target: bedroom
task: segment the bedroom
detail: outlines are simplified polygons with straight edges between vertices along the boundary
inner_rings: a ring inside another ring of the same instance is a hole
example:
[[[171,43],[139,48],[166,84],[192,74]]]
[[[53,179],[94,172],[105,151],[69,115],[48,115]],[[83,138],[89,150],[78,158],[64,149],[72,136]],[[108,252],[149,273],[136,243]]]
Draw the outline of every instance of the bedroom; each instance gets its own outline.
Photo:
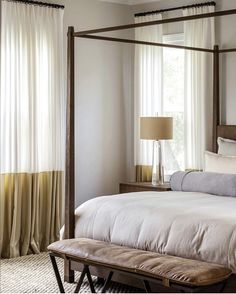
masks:
[[[55,6],[37,5],[28,1],[2,1],[1,2],[1,110],[0,131],[1,142],[0,163],[1,171],[0,192],[0,251],[1,292],[54,292],[59,290],[47,252],[47,246],[60,238],[60,231],[65,221],[66,225],[65,236],[90,238],[167,255],[219,264],[235,272],[232,225],[234,208],[234,181],[235,166],[234,162],[235,142],[220,141],[221,154],[230,155],[229,159],[207,153],[209,171],[218,174],[195,173],[184,174],[185,180],[195,183],[195,189],[187,182],[189,193],[200,193],[189,201],[184,191],[176,201],[179,192],[170,192],[170,183],[152,185],[152,163],[153,151],[152,141],[140,140],[139,125],[141,116],[159,118],[163,116],[174,118],[174,127],[169,124],[172,140],[163,142],[163,155],[165,171],[165,181],[169,181],[172,174],[179,170],[202,170],[205,165],[204,150],[214,151],[218,135],[226,139],[236,139],[235,128],[235,52],[220,53],[220,83],[217,83],[218,76],[216,69],[213,90],[213,55],[218,56],[212,51],[215,44],[219,45],[220,50],[235,48],[235,14],[212,18],[200,18],[193,21],[168,23],[140,28],[108,32],[102,35],[125,39],[134,39],[157,43],[167,43],[170,47],[151,46],[75,38],[75,82],[71,79],[68,87],[70,95],[66,95],[67,78],[74,76],[67,73],[67,29],[73,26],[76,33],[84,31],[148,21],[157,21],[208,12],[231,10],[236,8],[233,0],[221,0],[191,7],[184,7],[202,2],[181,0],[151,1],[103,1],[93,0],[45,1]],[[206,218],[214,219],[213,226],[219,223],[219,227],[205,238],[206,244],[199,250],[201,235],[194,232],[194,227],[204,223]],[[129,278],[114,276],[114,281],[125,282],[131,286],[112,286],[108,291],[121,292],[143,291],[142,284]],[[65,285],[67,292],[73,292],[75,285],[67,282],[73,277],[74,262],[69,270],[67,261],[65,265]],[[202,53],[180,48],[182,46],[208,48],[209,53]],[[97,213],[96,205],[103,207],[100,211],[101,217],[93,227],[91,218]],[[96,289],[100,290],[107,275],[99,272]],[[75,100],[74,111],[66,112],[66,103],[74,96]],[[174,223],[173,209],[184,216],[182,221]],[[177,226],[166,240],[165,234],[168,229],[167,222]],[[72,210],[78,206],[74,231]],[[229,291],[234,285],[232,278],[224,291]],[[155,204],[158,217],[154,217],[150,212]],[[91,291],[85,280],[82,291]],[[158,12],[134,17],[134,13]],[[61,276],[63,276],[63,261],[59,259]],[[132,194],[114,196],[121,192],[136,192]],[[160,230],[153,223],[158,220],[162,225]],[[219,124],[233,127],[222,128],[216,129]],[[207,194],[205,205],[200,198]],[[199,209],[205,210],[204,215],[196,213]],[[190,218],[191,214],[196,217],[196,223]],[[139,107],[140,103],[144,109],[141,114]],[[117,217],[116,227],[111,227]],[[216,57],[214,68],[218,69]],[[232,257],[228,251],[231,244]],[[143,194],[137,191],[152,191]],[[212,213],[211,201],[215,204]],[[146,229],[141,229],[141,224],[146,225]],[[94,276],[96,268],[90,270]],[[135,181],[150,182],[144,184]],[[171,289],[161,288],[165,292]],[[72,62],[69,70],[73,71]],[[100,205],[108,201],[108,205]]]

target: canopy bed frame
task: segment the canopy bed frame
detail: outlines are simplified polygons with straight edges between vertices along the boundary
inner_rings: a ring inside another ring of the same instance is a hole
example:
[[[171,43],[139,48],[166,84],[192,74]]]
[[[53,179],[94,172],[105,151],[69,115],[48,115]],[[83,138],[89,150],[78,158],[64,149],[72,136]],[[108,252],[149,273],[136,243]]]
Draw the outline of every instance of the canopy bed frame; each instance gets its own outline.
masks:
[[[67,120],[66,151],[66,155],[65,210],[65,238],[68,239],[74,238],[75,220],[74,216],[75,204],[75,148],[74,144],[75,132],[74,106],[75,100],[75,38],[81,38],[108,41],[123,43],[143,45],[163,47],[174,48],[193,51],[204,52],[212,55],[213,59],[213,142],[212,151],[217,152],[217,137],[220,136],[231,139],[236,139],[236,126],[221,125],[220,120],[220,55],[225,53],[236,52],[236,48],[224,49],[220,49],[218,45],[215,45],[213,49],[189,47],[185,46],[156,43],[134,40],[95,35],[94,34],[135,28],[156,25],[207,18],[217,17],[236,14],[236,9],[220,11],[217,12],[171,18],[155,21],[133,24],[110,27],[77,32],[75,32],[73,27],[68,27],[68,49],[67,53],[68,63],[68,79],[67,102]],[[69,261],[65,261],[65,266],[64,279],[68,282],[74,282],[74,274]]]

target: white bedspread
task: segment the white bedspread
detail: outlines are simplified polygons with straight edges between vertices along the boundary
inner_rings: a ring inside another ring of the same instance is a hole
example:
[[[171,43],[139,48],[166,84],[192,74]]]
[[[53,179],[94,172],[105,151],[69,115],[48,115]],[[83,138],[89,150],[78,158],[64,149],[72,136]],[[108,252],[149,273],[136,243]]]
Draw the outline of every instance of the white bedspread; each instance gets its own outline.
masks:
[[[207,194],[182,192],[140,192],[95,198],[85,203],[76,209],[76,223],[75,236],[91,238],[110,242],[117,244],[188,258],[206,261],[224,265],[236,272],[236,198],[215,196]]]

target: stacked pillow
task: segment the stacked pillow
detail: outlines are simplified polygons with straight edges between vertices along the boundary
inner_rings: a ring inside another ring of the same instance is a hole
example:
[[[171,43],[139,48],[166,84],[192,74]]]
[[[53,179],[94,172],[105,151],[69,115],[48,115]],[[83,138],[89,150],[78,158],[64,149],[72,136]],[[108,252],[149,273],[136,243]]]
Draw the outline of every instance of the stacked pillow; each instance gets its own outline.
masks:
[[[218,140],[218,154],[226,156],[236,156],[236,141],[232,140],[226,139],[219,137]]]
[[[205,154],[205,171],[208,172],[212,172],[230,174],[236,174],[236,141],[222,138],[218,137],[218,144],[219,148],[218,150],[218,154],[206,151]]]

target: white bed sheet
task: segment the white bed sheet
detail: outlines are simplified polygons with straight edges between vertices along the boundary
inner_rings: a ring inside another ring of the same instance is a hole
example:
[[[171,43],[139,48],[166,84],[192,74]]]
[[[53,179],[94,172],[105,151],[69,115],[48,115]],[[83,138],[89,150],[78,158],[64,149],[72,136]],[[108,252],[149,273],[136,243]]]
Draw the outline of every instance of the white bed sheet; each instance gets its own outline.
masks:
[[[96,198],[88,201],[80,206],[76,210],[76,218],[75,237],[84,237],[111,242],[115,244],[127,246],[172,255],[221,264],[230,268],[236,273],[236,198],[223,197],[200,193],[176,192],[141,192],[135,193],[123,194]]]

